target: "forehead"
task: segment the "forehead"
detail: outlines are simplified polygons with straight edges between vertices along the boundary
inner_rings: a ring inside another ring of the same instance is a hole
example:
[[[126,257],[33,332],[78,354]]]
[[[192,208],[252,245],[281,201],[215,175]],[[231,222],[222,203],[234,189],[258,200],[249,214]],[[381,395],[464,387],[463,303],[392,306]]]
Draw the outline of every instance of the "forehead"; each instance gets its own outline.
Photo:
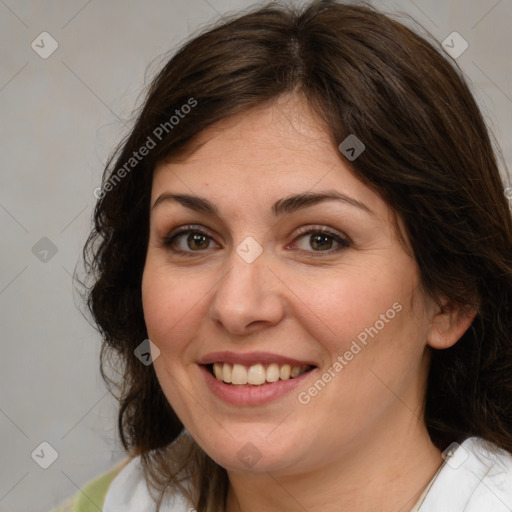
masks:
[[[329,135],[321,119],[314,114],[305,100],[301,96],[287,95],[220,121],[197,135],[192,143],[194,150],[186,153],[184,157],[168,157],[166,163],[188,164],[198,160],[221,160],[226,163],[252,162],[251,156],[257,159],[254,163],[268,165],[270,157],[293,161],[298,158],[324,157],[333,152],[329,142]],[[316,141],[315,147],[310,145]],[[322,150],[318,151],[322,145]]]
[[[284,96],[275,101],[222,121],[198,135],[194,143],[197,148],[192,154],[179,158],[171,158],[156,167],[153,179],[152,202],[163,192],[191,193],[212,198],[214,202],[243,204],[255,206],[272,203],[287,195],[328,190],[336,190],[349,195],[384,214],[387,208],[379,196],[360,181],[343,159],[325,126],[300,96]]]

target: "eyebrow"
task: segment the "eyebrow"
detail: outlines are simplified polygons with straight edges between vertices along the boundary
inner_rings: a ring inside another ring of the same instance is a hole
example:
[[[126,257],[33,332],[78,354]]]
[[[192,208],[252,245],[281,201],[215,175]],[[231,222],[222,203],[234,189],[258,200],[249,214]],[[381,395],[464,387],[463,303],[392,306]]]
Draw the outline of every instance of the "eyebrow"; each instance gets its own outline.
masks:
[[[372,215],[374,212],[363,203],[345,194],[335,191],[326,191],[317,193],[307,192],[288,196],[277,201],[272,205],[271,210],[272,214],[277,217],[293,213],[301,209],[309,207],[326,201],[333,200],[341,202],[360,209]],[[198,212],[212,215],[220,218],[218,207],[205,198],[199,196],[184,194],[162,193],[156,200],[151,209],[153,210],[158,206],[166,202],[176,202],[187,208]]]

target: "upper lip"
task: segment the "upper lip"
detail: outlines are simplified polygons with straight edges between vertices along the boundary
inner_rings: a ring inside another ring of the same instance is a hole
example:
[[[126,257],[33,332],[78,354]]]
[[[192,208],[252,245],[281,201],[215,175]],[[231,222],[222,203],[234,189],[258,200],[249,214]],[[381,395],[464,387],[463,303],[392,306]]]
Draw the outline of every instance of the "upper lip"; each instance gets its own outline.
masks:
[[[198,364],[206,365],[214,363],[223,363],[238,364],[250,366],[260,363],[265,364],[288,364],[292,366],[298,366],[303,365],[316,366],[315,362],[308,360],[299,360],[282,355],[265,352],[257,352],[243,353],[228,351],[211,352],[198,360]]]

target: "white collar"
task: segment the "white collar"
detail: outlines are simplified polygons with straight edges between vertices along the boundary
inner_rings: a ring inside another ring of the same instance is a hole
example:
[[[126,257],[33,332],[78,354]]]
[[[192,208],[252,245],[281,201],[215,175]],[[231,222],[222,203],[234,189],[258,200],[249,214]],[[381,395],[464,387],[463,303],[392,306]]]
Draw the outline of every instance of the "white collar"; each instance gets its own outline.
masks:
[[[119,473],[112,482],[108,490],[103,507],[103,512],[155,512],[155,503],[148,489],[142,467],[140,457],[136,457],[129,462]],[[194,509],[191,503],[180,493],[174,493],[169,497],[168,492],[160,507],[159,512],[189,512]]]
[[[512,512],[512,455],[491,445],[480,438],[472,437],[467,439],[460,445],[454,445],[454,449],[437,475],[417,512]],[[128,463],[115,478],[110,486],[104,503],[103,512],[155,512],[154,503],[148,490],[140,462],[139,456]],[[180,493],[174,493],[163,501],[160,512],[189,512],[194,509],[191,503]]]
[[[512,455],[477,437],[467,438],[460,446],[454,443],[451,456],[447,457],[446,462],[437,476],[420,507],[418,512],[512,512]]]

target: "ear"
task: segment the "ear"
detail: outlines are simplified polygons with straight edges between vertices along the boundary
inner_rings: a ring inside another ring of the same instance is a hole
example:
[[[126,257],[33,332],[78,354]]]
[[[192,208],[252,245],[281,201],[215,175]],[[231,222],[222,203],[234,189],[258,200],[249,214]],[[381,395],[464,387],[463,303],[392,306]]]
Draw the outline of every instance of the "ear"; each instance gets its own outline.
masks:
[[[428,338],[427,336],[428,345],[436,349],[445,349],[454,345],[463,335],[469,328],[478,312],[478,307],[470,305],[463,305],[445,300],[441,307],[437,307],[437,311],[433,316],[430,324],[428,328]]]

